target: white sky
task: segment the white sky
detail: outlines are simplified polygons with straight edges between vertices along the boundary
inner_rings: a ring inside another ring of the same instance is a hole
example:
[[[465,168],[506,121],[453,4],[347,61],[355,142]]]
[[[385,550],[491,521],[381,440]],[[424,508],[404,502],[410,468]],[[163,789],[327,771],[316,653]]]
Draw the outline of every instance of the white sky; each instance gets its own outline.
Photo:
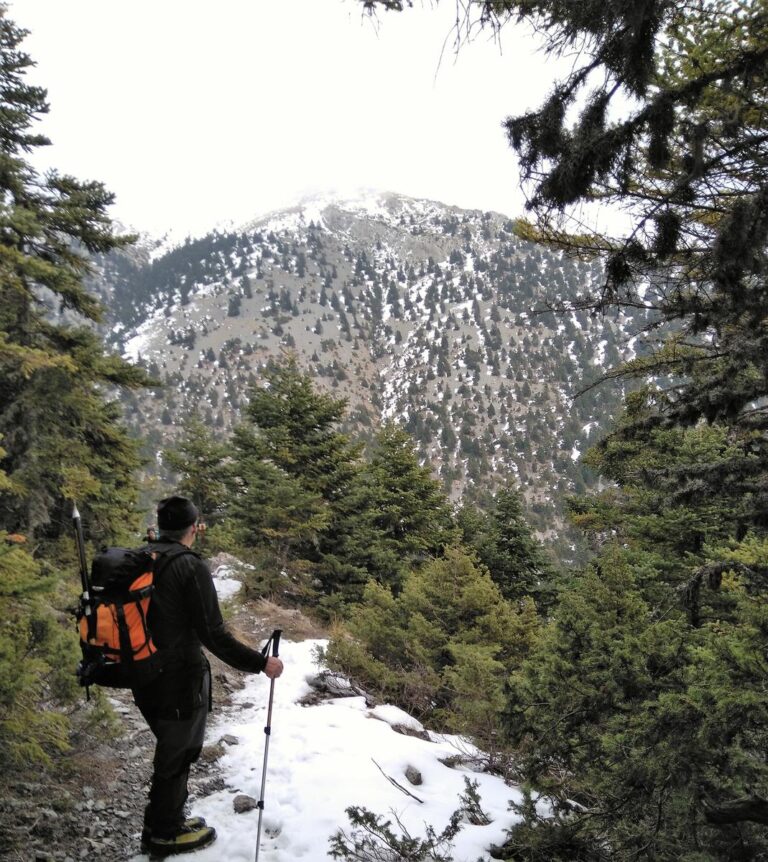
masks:
[[[515,161],[500,124],[505,117],[536,105],[551,87],[556,65],[537,52],[530,34],[508,26],[500,46],[483,33],[454,56],[451,43],[456,0],[420,4],[402,13],[379,13],[376,23],[364,16],[354,0],[95,0],[10,0],[10,18],[32,32],[23,45],[38,65],[28,78],[48,89],[51,112],[39,126],[54,142],[36,162],[83,179],[100,179],[118,198],[112,215],[132,227],[153,233],[196,234],[226,222],[243,223],[256,215],[288,205],[313,192],[369,187],[514,215],[522,211]]]

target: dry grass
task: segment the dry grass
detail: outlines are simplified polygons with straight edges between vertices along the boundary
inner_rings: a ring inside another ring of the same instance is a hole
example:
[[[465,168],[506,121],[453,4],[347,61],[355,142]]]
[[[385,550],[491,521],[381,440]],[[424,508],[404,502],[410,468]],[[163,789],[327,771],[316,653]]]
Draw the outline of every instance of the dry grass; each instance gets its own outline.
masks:
[[[274,629],[281,629],[285,639],[296,641],[312,638],[326,638],[330,635],[328,628],[322,624],[311,619],[298,609],[285,608],[267,599],[260,599],[255,602],[249,602],[239,606],[228,622],[228,626],[235,635],[249,642],[254,638],[262,640],[269,636]]]

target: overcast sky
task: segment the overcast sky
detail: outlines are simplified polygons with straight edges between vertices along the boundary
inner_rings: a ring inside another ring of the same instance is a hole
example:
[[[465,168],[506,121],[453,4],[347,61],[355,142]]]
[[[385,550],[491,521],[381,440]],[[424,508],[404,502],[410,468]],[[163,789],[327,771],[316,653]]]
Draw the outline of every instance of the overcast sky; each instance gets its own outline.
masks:
[[[153,233],[195,234],[229,222],[240,224],[259,214],[288,205],[313,192],[369,187],[514,215],[522,212],[515,160],[500,126],[505,117],[532,107],[549,91],[555,72],[528,33],[508,26],[500,45],[482,33],[454,55],[452,27],[456,13],[455,0],[420,4],[402,13],[380,13],[375,22],[364,16],[355,0],[126,0],[9,0],[11,19],[32,32],[23,45],[38,65],[28,78],[48,89],[51,112],[39,126],[54,142],[36,162],[82,178],[102,180],[118,197],[112,215],[136,229]]]

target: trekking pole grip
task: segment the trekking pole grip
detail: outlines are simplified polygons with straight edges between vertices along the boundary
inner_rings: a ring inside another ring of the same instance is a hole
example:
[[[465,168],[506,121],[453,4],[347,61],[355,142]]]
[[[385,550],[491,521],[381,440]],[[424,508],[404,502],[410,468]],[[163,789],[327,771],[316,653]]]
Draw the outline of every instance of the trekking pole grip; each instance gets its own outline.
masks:
[[[279,643],[282,632],[282,630],[274,630],[272,634],[262,648],[261,651],[262,656],[267,657],[271,645],[272,647],[271,656],[276,657],[278,656]]]

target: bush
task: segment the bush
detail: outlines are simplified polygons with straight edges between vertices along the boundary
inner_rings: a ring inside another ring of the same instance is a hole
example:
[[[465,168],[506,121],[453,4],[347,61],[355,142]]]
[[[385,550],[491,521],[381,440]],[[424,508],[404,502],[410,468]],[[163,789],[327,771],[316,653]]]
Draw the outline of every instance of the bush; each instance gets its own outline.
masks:
[[[392,822],[362,807],[354,806],[347,809],[347,814],[353,827],[352,834],[348,835],[341,829],[330,838],[330,857],[355,862],[452,862],[453,840],[461,829],[463,821],[485,824],[489,822],[482,810],[476,782],[465,777],[465,792],[459,798],[461,805],[450,817],[448,822],[439,835],[430,824],[425,825],[426,838],[413,837],[394,812],[393,817],[401,834],[392,830]]]
[[[69,723],[64,715],[49,708],[51,703],[72,695],[74,688],[74,670],[77,660],[77,641],[73,627],[69,633],[63,629],[50,607],[56,581],[53,575],[46,577],[37,562],[21,547],[7,542],[8,534],[0,530],[0,764],[7,768],[50,764],[53,751],[66,751]]]
[[[350,611],[347,635],[331,639],[326,654],[327,662],[420,718],[433,720],[448,730],[470,734],[480,741],[496,738],[505,701],[503,690],[508,674],[521,663],[534,641],[539,622],[531,601],[525,601],[518,608],[504,600],[486,570],[478,566],[460,549],[449,549],[445,555],[407,576],[401,594],[395,597],[390,589],[372,582],[366,586],[362,603]]]

